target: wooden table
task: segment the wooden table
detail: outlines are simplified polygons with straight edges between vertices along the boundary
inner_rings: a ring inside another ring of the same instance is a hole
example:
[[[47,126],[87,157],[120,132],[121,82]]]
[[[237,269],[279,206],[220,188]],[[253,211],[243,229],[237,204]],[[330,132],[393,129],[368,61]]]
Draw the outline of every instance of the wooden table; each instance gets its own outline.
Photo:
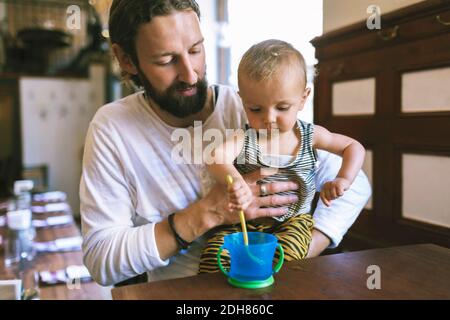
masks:
[[[92,281],[83,283],[78,286],[74,285],[70,287],[65,284],[60,284],[48,286],[39,286],[40,295],[40,299],[45,300],[64,300],[111,299],[111,288],[103,287]],[[34,271],[54,271],[65,268],[70,265],[82,265],[82,251],[71,251],[73,252],[39,254],[30,264],[23,279],[23,286],[26,288],[32,285]],[[36,228],[37,232],[36,241],[51,241],[59,238],[76,236],[81,235],[77,225],[73,224],[62,227],[44,228]],[[6,268],[4,264],[4,253],[3,248],[0,248],[0,280],[11,279],[17,278],[17,272],[16,267],[12,267]],[[33,214],[33,218],[44,218],[50,215],[54,216],[59,214]],[[0,228],[0,235],[5,236],[5,228]]]
[[[147,283],[116,288],[112,290],[113,299],[208,300],[239,300],[258,299],[271,300],[284,299],[288,300],[301,299],[450,299],[450,249],[430,244],[423,244],[345,253],[318,257],[301,261],[285,263],[279,273],[275,275],[275,284],[267,288],[252,290],[234,288],[228,284],[224,275],[220,273],[210,274],[204,274],[192,277]],[[368,272],[368,266],[376,265],[380,267],[381,278],[381,289],[375,289],[369,290],[367,286],[368,278],[373,275],[373,271]]]

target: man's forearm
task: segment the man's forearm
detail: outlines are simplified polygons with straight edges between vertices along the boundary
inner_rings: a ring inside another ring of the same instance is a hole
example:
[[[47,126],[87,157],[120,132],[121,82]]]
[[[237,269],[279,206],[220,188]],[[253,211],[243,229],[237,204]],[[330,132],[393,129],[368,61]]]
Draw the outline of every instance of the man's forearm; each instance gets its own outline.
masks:
[[[214,226],[214,222],[211,218],[211,214],[208,214],[208,207],[207,200],[203,199],[192,204],[187,208],[177,212],[174,218],[174,223],[176,231],[181,238],[188,242],[192,242]],[[155,239],[160,257],[163,260],[167,259],[176,254],[180,249],[176,241],[167,219],[155,224]]]
[[[313,229],[312,236],[312,240],[308,250],[308,254],[307,254],[306,258],[310,258],[319,256],[330,244],[331,242],[329,238],[324,234],[320,231],[316,229]]]

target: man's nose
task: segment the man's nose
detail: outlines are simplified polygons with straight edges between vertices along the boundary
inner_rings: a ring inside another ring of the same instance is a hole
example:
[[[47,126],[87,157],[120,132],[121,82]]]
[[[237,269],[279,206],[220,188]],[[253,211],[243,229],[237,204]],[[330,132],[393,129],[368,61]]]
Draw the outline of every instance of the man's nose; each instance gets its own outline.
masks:
[[[192,64],[189,58],[186,57],[182,57],[184,58],[180,59],[178,70],[178,75],[179,81],[184,82],[190,85],[195,85],[193,84],[197,83],[198,78],[197,74],[193,68]]]

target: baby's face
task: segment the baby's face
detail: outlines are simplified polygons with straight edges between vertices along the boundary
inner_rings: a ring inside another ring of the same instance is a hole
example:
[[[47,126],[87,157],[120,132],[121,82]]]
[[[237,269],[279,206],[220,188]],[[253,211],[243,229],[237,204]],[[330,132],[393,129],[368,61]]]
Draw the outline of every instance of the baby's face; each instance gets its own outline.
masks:
[[[239,92],[251,127],[255,129],[278,129],[280,133],[287,132],[294,129],[297,119],[297,113],[303,108],[311,89],[305,87],[303,75],[298,72],[294,72],[289,66],[282,67],[272,76],[268,80],[260,81],[252,80],[246,75],[239,75]]]

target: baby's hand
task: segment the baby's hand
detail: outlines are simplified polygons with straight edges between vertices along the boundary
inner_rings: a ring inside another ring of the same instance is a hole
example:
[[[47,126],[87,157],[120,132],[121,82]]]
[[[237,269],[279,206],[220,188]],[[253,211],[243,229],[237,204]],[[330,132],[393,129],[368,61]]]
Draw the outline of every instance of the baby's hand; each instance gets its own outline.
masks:
[[[240,210],[245,210],[251,203],[253,199],[253,195],[251,190],[247,183],[243,180],[236,180],[232,185],[228,187],[228,193],[229,209],[233,211]]]
[[[350,187],[350,181],[344,178],[337,178],[333,180],[328,182],[327,182],[323,185],[320,193],[320,197],[326,206],[330,206],[331,204],[331,200],[333,200],[343,195],[346,190]]]

